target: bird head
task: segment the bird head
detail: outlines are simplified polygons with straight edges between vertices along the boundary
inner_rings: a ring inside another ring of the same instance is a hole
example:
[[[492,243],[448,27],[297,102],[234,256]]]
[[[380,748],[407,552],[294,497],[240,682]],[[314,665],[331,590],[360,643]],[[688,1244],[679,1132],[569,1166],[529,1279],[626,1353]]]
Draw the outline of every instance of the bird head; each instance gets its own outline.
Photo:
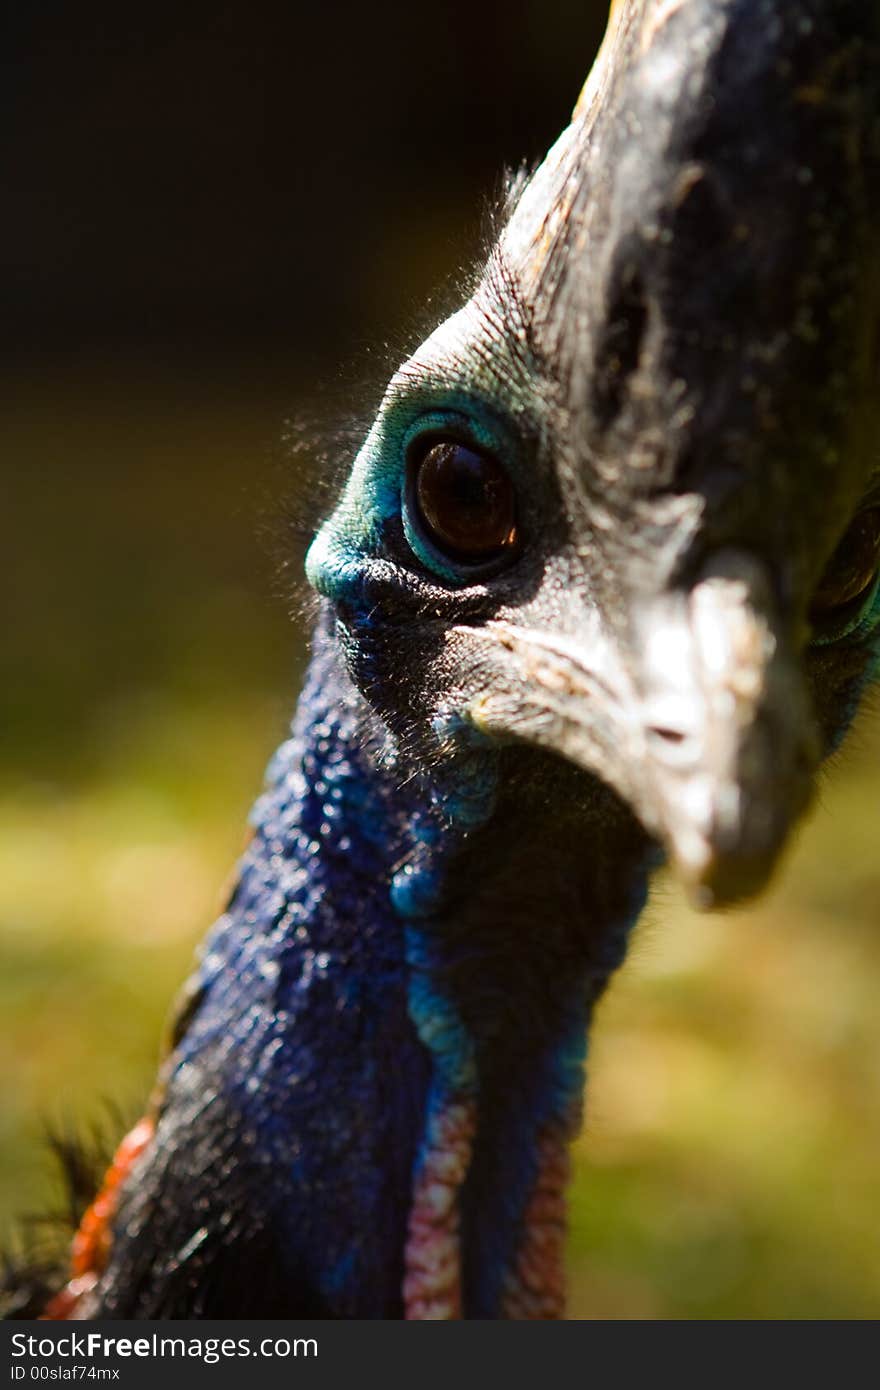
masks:
[[[395,373],[337,507],[313,543],[306,566],[313,585],[335,602],[348,664],[364,695],[432,771],[462,747],[536,747],[610,787],[667,853],[699,904],[726,903],[760,889],[811,795],[820,760],[841,738],[880,652],[880,459],[876,450],[880,300],[876,238],[880,177],[880,23],[875,5],[836,0],[727,0],[627,0],[614,6],[605,43],[568,128],[519,190],[471,297]]]

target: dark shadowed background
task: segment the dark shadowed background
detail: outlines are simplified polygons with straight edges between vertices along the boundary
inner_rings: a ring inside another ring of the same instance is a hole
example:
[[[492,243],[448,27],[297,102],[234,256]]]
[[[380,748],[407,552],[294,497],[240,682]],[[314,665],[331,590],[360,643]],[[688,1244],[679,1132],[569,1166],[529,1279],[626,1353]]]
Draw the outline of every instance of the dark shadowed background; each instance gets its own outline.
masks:
[[[386,369],[455,295],[456,278],[478,250],[485,209],[505,167],[537,158],[565,123],[603,29],[604,5],[573,0],[357,6],[242,3],[60,4],[18,7],[0,57],[3,301],[0,442],[4,482],[0,753],[0,1235],[8,1239],[13,1215],[57,1201],[42,1127],[92,1125],[111,1103],[133,1118],[151,1082],[163,1017],[197,940],[216,912],[262,770],[294,703],[305,633],[289,620],[299,549],[287,517],[318,514],[327,501],[308,441],[327,430],[348,433],[374,401]],[[775,890],[754,911],[697,919],[664,882],[595,1030],[588,1126],[577,1147],[571,1249],[573,1316],[869,1316],[880,1311],[880,1010],[880,861],[877,842],[877,727],[863,721]]]

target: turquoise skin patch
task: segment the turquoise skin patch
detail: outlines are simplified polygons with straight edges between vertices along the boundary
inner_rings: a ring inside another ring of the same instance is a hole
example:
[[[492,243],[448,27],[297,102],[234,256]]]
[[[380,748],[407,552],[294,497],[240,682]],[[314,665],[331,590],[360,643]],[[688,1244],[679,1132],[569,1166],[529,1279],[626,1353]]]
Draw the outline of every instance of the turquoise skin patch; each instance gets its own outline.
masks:
[[[418,561],[450,588],[475,582],[466,567],[456,567],[429,544],[413,521],[406,504],[407,457],[419,437],[435,435],[460,439],[503,460],[513,473],[522,466],[523,440],[535,432],[530,413],[535,376],[510,355],[509,333],[497,333],[486,350],[487,312],[479,291],[472,301],[438,328],[394,376],[386,392],[376,420],[356,458],[338,506],[317,535],[306,557],[306,574],[314,589],[334,601],[352,601],[367,565],[381,557],[383,527],[399,515],[407,541]]]

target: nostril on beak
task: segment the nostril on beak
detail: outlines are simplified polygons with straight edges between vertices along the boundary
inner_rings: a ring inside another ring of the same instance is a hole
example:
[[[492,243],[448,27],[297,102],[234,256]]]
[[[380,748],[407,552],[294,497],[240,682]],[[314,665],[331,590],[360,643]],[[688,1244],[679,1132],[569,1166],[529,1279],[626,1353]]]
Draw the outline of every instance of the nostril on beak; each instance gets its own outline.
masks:
[[[698,754],[700,741],[698,712],[693,701],[674,692],[654,693],[643,705],[641,712],[646,750],[657,761],[669,767],[685,767],[694,761]]]
[[[647,726],[645,733],[648,750],[659,761],[667,765],[684,767],[693,761],[697,752],[697,741],[694,735],[678,727],[668,724],[656,724]]]
[[[664,743],[675,745],[684,742],[686,735],[681,731],[673,728],[665,727],[652,727],[648,731],[652,737],[659,740]]]

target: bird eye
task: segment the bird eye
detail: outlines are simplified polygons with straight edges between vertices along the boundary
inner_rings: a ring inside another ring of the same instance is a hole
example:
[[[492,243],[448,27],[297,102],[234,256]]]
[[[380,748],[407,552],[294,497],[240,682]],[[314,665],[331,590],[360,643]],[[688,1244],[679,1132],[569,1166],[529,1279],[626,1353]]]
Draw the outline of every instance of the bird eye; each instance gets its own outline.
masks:
[[[412,492],[422,527],[433,544],[450,557],[463,562],[485,564],[516,546],[518,535],[514,489],[507,471],[494,457],[453,439],[434,442],[413,461]]]
[[[852,605],[872,588],[880,568],[880,508],[874,508],[857,516],[841,540],[828,563],[813,598],[810,611],[813,620],[823,620],[840,610]]]

